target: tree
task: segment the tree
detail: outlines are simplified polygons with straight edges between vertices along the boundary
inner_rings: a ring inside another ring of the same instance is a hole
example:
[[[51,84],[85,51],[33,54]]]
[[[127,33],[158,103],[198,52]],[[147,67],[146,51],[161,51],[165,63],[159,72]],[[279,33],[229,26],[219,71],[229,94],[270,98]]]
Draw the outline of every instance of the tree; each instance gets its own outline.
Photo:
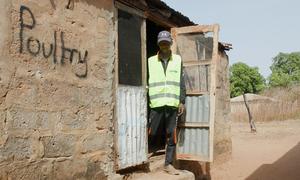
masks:
[[[235,97],[243,94],[250,93],[258,93],[264,89],[265,87],[265,81],[264,77],[260,74],[258,68],[256,67],[250,67],[246,64],[241,62],[240,62],[233,64],[230,68],[230,91],[231,97]]]
[[[273,58],[273,62],[270,68],[272,72],[268,79],[269,79],[269,84],[271,87],[282,86],[286,87],[294,83],[300,82],[300,52],[295,52],[291,53],[280,53],[275,57]]]
[[[257,67],[250,67],[246,64],[241,62],[240,62],[233,64],[230,68],[230,85],[231,97],[235,97],[241,95],[243,95],[244,102],[248,113],[249,122],[251,130],[251,132],[256,132],[256,128],[251,113],[250,108],[248,104],[247,99],[245,94],[248,93],[257,93],[264,89],[265,85],[265,81],[264,77],[260,74]]]

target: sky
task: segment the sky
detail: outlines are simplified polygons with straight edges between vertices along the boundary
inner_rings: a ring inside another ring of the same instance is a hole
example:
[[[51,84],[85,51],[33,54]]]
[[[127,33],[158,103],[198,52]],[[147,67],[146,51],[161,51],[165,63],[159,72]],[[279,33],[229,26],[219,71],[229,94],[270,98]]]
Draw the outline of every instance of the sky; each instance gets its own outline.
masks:
[[[279,52],[289,53],[290,52],[300,51],[300,0],[254,0],[250,1],[232,0],[162,0],[172,8],[188,17],[196,24],[213,24],[218,23],[220,26],[220,33],[219,41],[233,44],[233,49],[228,52],[230,63],[243,62],[249,65],[258,67],[261,74],[265,77],[269,76],[271,72],[269,67],[272,65],[272,58],[276,56]]]

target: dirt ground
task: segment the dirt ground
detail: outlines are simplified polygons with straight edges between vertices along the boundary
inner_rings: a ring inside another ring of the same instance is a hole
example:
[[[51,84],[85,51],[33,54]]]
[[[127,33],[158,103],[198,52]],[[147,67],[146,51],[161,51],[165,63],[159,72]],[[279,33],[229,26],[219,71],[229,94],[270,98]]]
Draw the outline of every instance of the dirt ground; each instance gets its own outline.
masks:
[[[257,133],[250,133],[250,129],[248,123],[232,123],[232,136],[233,150],[231,159],[225,163],[212,166],[211,175],[212,180],[240,180],[244,179],[249,180],[300,180],[300,120],[290,120],[286,121],[278,121],[262,123],[256,123]]]

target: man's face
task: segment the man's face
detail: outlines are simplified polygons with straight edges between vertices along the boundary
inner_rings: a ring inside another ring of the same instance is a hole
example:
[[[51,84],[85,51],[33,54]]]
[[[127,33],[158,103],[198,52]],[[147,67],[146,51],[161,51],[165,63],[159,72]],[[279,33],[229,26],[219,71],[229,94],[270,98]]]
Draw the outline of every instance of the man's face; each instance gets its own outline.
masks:
[[[166,53],[170,51],[171,43],[167,41],[161,41],[161,43],[160,41],[158,45],[159,47],[161,52]]]

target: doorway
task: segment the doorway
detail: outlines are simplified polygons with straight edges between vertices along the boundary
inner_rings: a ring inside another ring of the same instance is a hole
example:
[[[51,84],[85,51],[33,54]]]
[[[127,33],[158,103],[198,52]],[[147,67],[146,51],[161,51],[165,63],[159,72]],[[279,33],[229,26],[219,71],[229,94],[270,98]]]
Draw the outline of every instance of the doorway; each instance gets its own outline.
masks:
[[[156,149],[165,149],[165,135],[163,131],[163,124],[161,124],[159,138],[155,139],[156,144],[148,144],[147,129],[149,110],[148,104],[149,100],[147,96],[147,58],[148,58],[158,53],[157,38],[158,33],[163,30],[170,30],[170,27],[159,24],[154,20],[147,19],[143,11],[137,10],[121,4],[117,3],[116,13],[117,17],[115,23],[118,37],[116,43],[116,77],[115,83],[116,88],[115,131],[116,163],[116,169],[119,170],[144,164],[148,161],[147,155],[149,150]],[[210,109],[215,109],[215,75],[218,44],[217,38],[218,26],[194,26],[190,27],[173,28],[179,36],[174,36],[174,47],[173,52],[181,55],[184,63],[184,67],[188,67],[186,73],[190,80],[199,84],[205,83],[210,85],[205,92],[198,88],[199,92],[191,91],[191,102],[197,96],[201,96],[207,93],[207,101],[212,102],[207,105]],[[214,111],[204,111],[209,112],[209,116],[204,123],[198,121],[202,114],[194,116],[194,112],[202,112],[202,103],[197,103],[195,107],[192,103],[187,103],[186,108],[194,111],[187,111],[187,115],[193,115],[193,116],[187,116],[186,123],[181,124],[182,132],[182,141],[178,141],[178,150],[179,154],[178,159],[211,161],[212,159]],[[196,129],[206,136],[198,149],[205,148],[204,159],[202,151],[192,152],[193,148],[188,148],[197,143],[200,136],[191,135],[190,130]],[[209,36],[208,44],[213,44],[213,51],[209,48],[202,49],[203,39],[203,31],[214,32],[213,42]],[[199,51],[204,52],[205,56],[201,56],[196,58],[192,56]],[[188,142],[185,137],[193,137]],[[199,35],[200,39],[194,36],[195,33]],[[196,117],[189,120],[187,117]],[[205,55],[213,54],[211,57]],[[202,85],[198,87],[208,87]],[[206,78],[202,81],[201,77]],[[212,68],[206,68],[211,65]],[[189,88],[193,89],[194,85]],[[199,72],[199,66],[201,67]]]
[[[148,19],[146,21],[146,38],[147,42],[146,42],[147,59],[151,57],[152,56],[156,55],[159,50],[159,48],[157,44],[157,36],[160,31],[167,30],[169,31],[170,29],[169,27],[165,27],[154,22]],[[151,142],[148,136],[148,152],[151,153],[159,151],[160,152],[165,149],[166,134],[164,131],[164,125],[162,121],[159,126],[157,136],[151,138],[156,140]],[[150,108],[151,107],[147,106],[148,117],[147,122],[147,123],[149,127]],[[148,101],[149,103],[149,98],[147,95]]]
[[[169,31],[170,29],[169,27],[165,27],[158,24],[148,19],[146,21],[146,30],[147,48],[147,58],[148,58],[156,54],[158,54],[157,53],[159,49],[157,45],[157,36],[160,31],[167,30]]]
[[[147,161],[147,98],[146,83],[146,70],[145,20],[142,13],[121,4],[117,4],[118,8],[116,9],[117,19],[116,26],[118,38],[117,39],[116,63],[115,67],[116,71],[116,100],[115,126],[116,128],[115,133],[116,161],[117,159],[116,169],[120,170],[142,164]]]

